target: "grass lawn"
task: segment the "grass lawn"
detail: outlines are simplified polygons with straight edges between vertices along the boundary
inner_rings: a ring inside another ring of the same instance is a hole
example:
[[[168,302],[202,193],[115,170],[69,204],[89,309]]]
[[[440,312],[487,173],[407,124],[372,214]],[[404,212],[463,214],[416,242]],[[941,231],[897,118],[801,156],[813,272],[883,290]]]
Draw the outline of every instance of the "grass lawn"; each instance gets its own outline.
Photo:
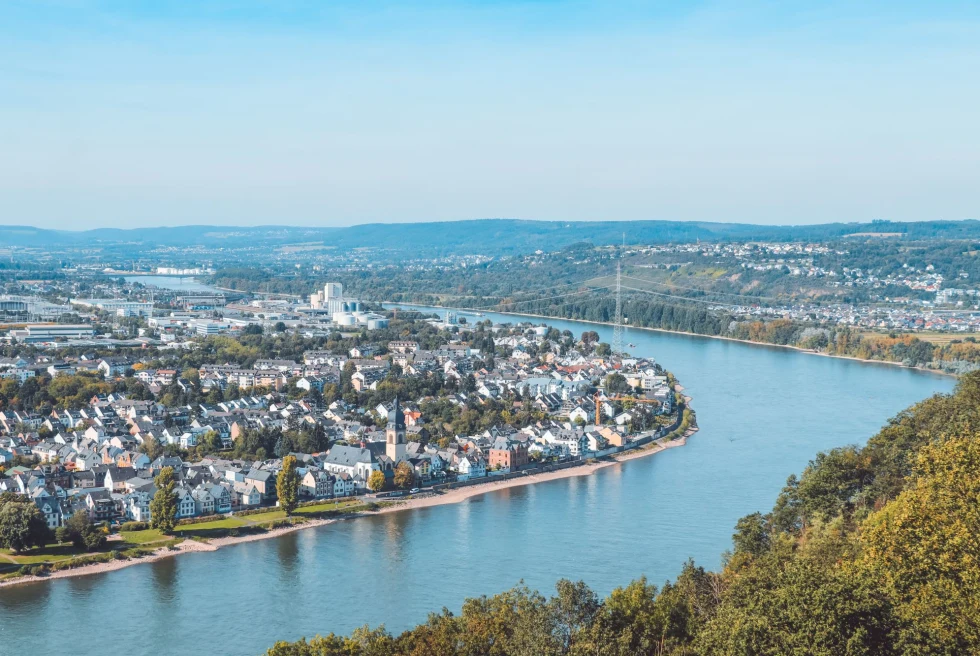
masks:
[[[347,512],[356,507],[364,505],[364,502],[359,500],[347,500],[339,502],[325,502],[320,504],[298,508],[294,511],[294,515],[317,515]]]
[[[18,553],[14,553],[8,549],[0,550],[3,557],[0,562],[13,560],[19,565],[37,564],[47,562],[53,562],[68,559],[86,552],[75,549],[74,545],[68,544],[53,543],[41,548],[37,548]]]
[[[170,539],[157,529],[148,529],[140,531],[128,531],[120,532],[119,535],[124,542],[129,544],[142,545],[166,540]]]
[[[200,537],[204,538],[213,537],[220,537],[226,535],[230,530],[250,525],[251,523],[237,517],[233,516],[218,520],[174,527],[174,536],[191,538]],[[263,520],[267,517],[262,514]]]
[[[287,517],[285,511],[277,510],[266,513],[259,514],[242,518],[246,525],[261,525],[284,519]]]

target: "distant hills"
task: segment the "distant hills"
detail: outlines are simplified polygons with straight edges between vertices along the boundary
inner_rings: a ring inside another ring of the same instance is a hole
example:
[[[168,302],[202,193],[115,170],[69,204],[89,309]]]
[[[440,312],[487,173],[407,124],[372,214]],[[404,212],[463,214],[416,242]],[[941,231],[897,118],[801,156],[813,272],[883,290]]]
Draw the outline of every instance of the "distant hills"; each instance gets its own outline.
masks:
[[[238,248],[260,244],[268,247],[317,242],[343,249],[371,247],[427,254],[478,253],[497,255],[556,250],[578,242],[605,245],[622,243],[624,232],[627,244],[701,241],[766,240],[806,240],[821,241],[849,236],[916,239],[935,238],[958,239],[980,239],[980,220],[955,221],[840,223],[800,226],[775,226],[727,223],[660,221],[555,222],[503,219],[484,219],[433,223],[367,224],[349,227],[306,227],[272,226],[240,227],[194,225],[190,226],[123,229],[105,228],[81,231],[51,230],[25,226],[0,226],[0,244],[27,247],[106,247],[123,245],[200,246]]]

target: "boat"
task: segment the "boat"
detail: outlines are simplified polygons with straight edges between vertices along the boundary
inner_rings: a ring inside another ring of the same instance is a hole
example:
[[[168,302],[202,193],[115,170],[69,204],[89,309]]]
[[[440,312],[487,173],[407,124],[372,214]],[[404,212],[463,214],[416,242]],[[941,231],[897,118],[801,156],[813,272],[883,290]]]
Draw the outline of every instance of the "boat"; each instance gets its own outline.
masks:
[[[627,344],[628,348],[636,348],[635,344],[631,343]]]

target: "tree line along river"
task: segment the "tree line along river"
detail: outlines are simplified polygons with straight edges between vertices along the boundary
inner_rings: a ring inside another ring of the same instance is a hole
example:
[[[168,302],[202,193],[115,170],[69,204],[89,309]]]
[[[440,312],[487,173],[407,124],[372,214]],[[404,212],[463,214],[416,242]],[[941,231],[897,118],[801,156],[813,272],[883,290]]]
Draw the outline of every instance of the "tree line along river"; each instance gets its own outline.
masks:
[[[655,584],[676,575],[688,557],[709,568],[718,568],[738,517],[770,507],[789,474],[800,471],[818,451],[866,440],[898,411],[936,392],[949,392],[956,382],[952,378],[892,366],[821,357],[779,348],[633,329],[626,335],[636,354],[654,358],[677,376],[693,400],[701,430],[683,447],[608,467],[589,476],[569,478],[477,496],[456,504],[341,522],[266,540],[134,566],[116,572],[0,589],[0,652],[7,654],[56,654],[69,647],[74,656],[163,654],[260,654],[276,640],[331,632],[345,633],[365,623],[398,631],[445,607],[457,610],[466,597],[499,592],[521,581],[549,593],[558,578],[583,579],[601,595],[644,574]],[[576,334],[593,329],[610,342],[611,326],[548,319],[547,324]],[[493,321],[516,322],[521,318],[485,313]]]

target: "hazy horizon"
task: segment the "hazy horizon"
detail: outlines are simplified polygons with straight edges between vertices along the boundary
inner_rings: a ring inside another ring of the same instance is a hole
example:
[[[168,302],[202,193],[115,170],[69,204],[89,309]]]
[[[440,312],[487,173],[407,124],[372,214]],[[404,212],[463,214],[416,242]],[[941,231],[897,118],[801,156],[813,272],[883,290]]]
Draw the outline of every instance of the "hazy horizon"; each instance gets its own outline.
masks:
[[[569,220],[547,219],[527,219],[504,217],[479,217],[470,219],[440,219],[412,221],[367,221],[356,223],[326,225],[254,222],[250,224],[220,223],[189,223],[130,225],[109,225],[82,227],[66,226],[62,227],[0,222],[0,228],[23,228],[77,232],[105,229],[114,230],[160,229],[172,229],[198,227],[205,228],[233,229],[237,228],[248,229],[264,228],[277,229],[340,229],[376,225],[407,225],[457,223],[484,221],[505,221],[555,223],[587,223],[591,222],[606,223],[626,222],[635,223],[690,223],[723,225],[730,224],[751,226],[801,228],[835,224],[870,226],[873,220],[861,221],[832,221],[816,223],[756,223],[745,221],[716,221],[653,219],[623,220],[615,219],[595,220],[583,219]],[[934,222],[928,219],[893,220],[893,223],[909,224]],[[956,223],[976,220],[978,219],[957,219],[949,221]]]
[[[679,3],[519,1],[333,3],[159,2],[142,6],[83,1],[4,3],[0,16],[0,224],[62,229],[253,225],[332,226],[503,218],[546,221],[655,220],[796,225],[840,222],[980,219],[980,136],[975,117],[980,87],[971,83],[980,67],[980,4],[964,2],[783,3],[685,2]]]

